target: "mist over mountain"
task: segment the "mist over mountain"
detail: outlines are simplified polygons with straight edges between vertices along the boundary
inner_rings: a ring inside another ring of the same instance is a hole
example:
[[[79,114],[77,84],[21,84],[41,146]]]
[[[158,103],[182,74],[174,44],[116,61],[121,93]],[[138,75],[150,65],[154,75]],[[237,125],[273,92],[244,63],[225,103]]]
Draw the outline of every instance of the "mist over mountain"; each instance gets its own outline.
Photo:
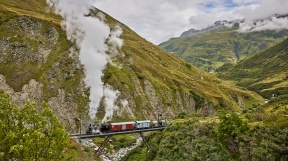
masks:
[[[235,24],[236,26],[238,22],[239,24],[241,20],[229,21],[224,20],[222,21],[216,21],[214,24],[202,29],[196,30],[198,29],[193,29],[193,28],[188,30],[188,31],[183,32],[180,36],[181,37],[185,37],[197,34],[205,33],[209,32],[218,31],[222,29],[225,29],[233,27]]]
[[[184,59],[201,69],[208,72],[214,72],[219,67],[226,63],[235,63],[256,53],[262,51],[283,40],[288,36],[287,24],[288,20],[287,15],[274,15],[265,19],[252,21],[243,19],[244,20],[225,21],[227,20],[219,21],[203,29],[197,30],[193,29],[183,32],[180,37],[171,39],[158,45],[158,46],[176,56]]]
[[[216,31],[227,28],[231,28],[235,25],[238,26],[238,31],[243,33],[248,32],[258,31],[273,30],[279,31],[284,29],[288,29],[288,14],[272,14],[274,15],[264,18],[252,20],[248,19],[241,19],[230,21],[222,20],[214,22],[214,24],[208,26],[208,27],[201,29],[190,29],[187,31],[183,32],[180,36],[181,37],[189,36],[197,34],[211,32]]]

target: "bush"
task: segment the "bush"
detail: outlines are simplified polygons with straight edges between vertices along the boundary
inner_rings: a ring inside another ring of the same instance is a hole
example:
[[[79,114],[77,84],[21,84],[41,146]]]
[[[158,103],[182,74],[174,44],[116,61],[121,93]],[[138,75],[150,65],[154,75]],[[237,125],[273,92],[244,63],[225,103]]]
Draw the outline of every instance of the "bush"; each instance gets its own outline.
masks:
[[[3,154],[0,156],[0,160],[39,160],[44,159],[49,160],[62,159],[62,153],[68,142],[68,135],[56,117],[53,113],[48,107],[47,103],[43,103],[40,112],[36,108],[36,103],[28,101],[22,109],[18,108],[8,95],[1,91],[0,92],[0,152]]]
[[[182,119],[186,118],[187,114],[184,112],[182,112],[178,114],[177,117],[177,118]]]
[[[233,112],[229,113],[223,112],[224,111],[220,112],[219,111],[219,115],[220,123],[216,129],[217,135],[218,140],[222,143],[223,146],[228,148],[231,152],[238,152],[238,146],[236,142],[235,143],[236,137],[241,133],[246,133],[244,132],[248,131],[248,126],[247,122],[241,120],[237,114]]]

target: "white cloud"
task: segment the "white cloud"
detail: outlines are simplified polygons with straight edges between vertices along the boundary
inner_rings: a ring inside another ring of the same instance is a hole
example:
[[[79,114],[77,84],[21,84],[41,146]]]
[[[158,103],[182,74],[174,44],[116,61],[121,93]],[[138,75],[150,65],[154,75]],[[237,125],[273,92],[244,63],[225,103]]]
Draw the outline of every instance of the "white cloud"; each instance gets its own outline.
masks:
[[[127,0],[116,1],[108,0],[99,0],[95,3],[95,7],[101,9],[120,21],[127,25],[132,29],[148,40],[157,43],[166,40],[171,37],[180,35],[185,29],[189,29],[190,22],[189,21],[189,17],[197,14],[196,1],[192,2],[188,0],[184,0],[179,3],[178,1],[160,0],[155,1],[147,0],[143,1]],[[188,16],[182,16],[186,14]]]
[[[273,18],[262,20],[263,21],[258,21],[253,23],[251,22],[247,22],[240,24],[239,32],[245,32],[256,31],[271,30],[275,30],[288,29],[288,18],[281,18],[271,17]]]
[[[262,0],[260,5],[254,7],[248,10],[243,9],[240,13],[245,17],[245,21],[242,25],[241,23],[239,31],[241,32],[254,31],[269,30],[288,29],[288,19],[286,18],[277,18],[273,15],[278,14],[282,15],[288,13],[288,1],[286,0],[277,0],[273,1],[269,0]],[[265,19],[266,17],[266,20],[262,20]]]
[[[247,18],[250,21],[269,16],[275,13],[283,14],[288,12],[287,10],[288,6],[288,0],[192,0],[147,0],[143,1],[137,0],[123,0],[119,1],[111,0],[97,0],[95,6],[127,25],[141,36],[155,44],[158,44],[172,37],[178,37],[183,32],[191,28],[197,28],[195,29],[203,28],[219,20],[231,20]]]
[[[256,3],[261,3],[262,0],[233,0],[233,2],[240,5],[244,5]]]
[[[262,0],[260,5],[259,5],[251,10],[247,10],[246,14],[245,12],[244,14],[247,19],[252,20],[264,18],[268,17],[274,14],[287,14],[288,12],[288,1],[286,0]]]

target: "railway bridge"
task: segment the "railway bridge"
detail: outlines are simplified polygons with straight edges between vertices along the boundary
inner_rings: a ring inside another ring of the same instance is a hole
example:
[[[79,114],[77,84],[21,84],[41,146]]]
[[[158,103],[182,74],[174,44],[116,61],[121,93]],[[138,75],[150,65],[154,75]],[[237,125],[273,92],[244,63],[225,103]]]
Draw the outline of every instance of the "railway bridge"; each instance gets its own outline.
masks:
[[[149,151],[149,146],[143,134],[144,132],[155,131],[160,131],[164,130],[167,126],[161,126],[159,127],[154,127],[142,129],[137,129],[126,131],[110,132],[95,134],[70,134],[70,137],[78,137],[79,140],[83,139],[99,137],[106,137],[105,139],[99,148],[95,151],[94,155],[97,154],[97,155],[101,155],[104,150],[104,149],[106,145],[112,137],[112,136],[117,135],[129,134],[134,133],[139,133],[148,149]]]

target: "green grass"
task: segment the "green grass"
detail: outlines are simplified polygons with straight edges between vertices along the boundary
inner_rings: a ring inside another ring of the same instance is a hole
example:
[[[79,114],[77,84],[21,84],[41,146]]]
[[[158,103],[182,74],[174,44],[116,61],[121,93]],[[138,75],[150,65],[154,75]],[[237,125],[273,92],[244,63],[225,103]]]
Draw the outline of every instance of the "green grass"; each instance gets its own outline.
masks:
[[[150,151],[148,153],[144,144],[143,144],[130,152],[121,160],[139,160],[143,161],[150,160],[177,160],[180,158],[184,160],[242,160],[244,159],[265,160],[273,158],[272,160],[285,160],[288,155],[281,155],[283,151],[287,150],[287,134],[286,136],[287,130],[287,116],[283,115],[276,115],[270,111],[267,111],[265,106],[254,107],[249,111],[238,116],[236,120],[225,120],[221,117],[206,117],[194,115],[186,115],[184,119],[177,119],[162,132],[152,133],[147,137],[148,143],[150,147]],[[229,126],[233,124],[240,124],[239,120],[242,126],[247,125],[245,130],[239,131],[233,134],[229,133],[228,129],[231,133],[231,129],[236,129],[239,127]],[[225,126],[224,130],[220,131],[220,125]],[[226,116],[231,116],[231,114]]]
[[[288,52],[287,48],[288,42],[288,38],[282,42],[262,52],[256,54],[250,58],[241,61],[235,65],[229,65],[229,68],[225,67],[219,69],[217,74],[220,78],[236,82],[237,85],[254,91],[266,98],[270,98],[273,94],[282,95],[287,93],[287,74],[288,64],[287,66],[288,56],[287,57]]]
[[[69,145],[65,148],[64,153],[64,155],[67,161],[73,160],[74,161],[88,161],[86,160],[95,161],[101,161],[102,159],[98,156],[94,156],[94,151],[91,149],[87,147],[81,147],[81,145],[74,140],[72,139],[70,139]]]
[[[55,15],[54,13],[49,11],[48,5],[47,5],[45,0],[20,0],[1,0],[0,5],[0,9],[3,11],[8,12],[6,11],[10,12],[15,13],[13,14],[24,16],[24,15],[28,16],[32,16],[36,18],[59,24],[61,19],[60,16]]]
[[[288,30],[278,31],[265,31],[257,32],[241,33],[237,32],[235,27],[230,29],[224,29],[217,31],[184,37],[174,38],[160,44],[159,47],[169,52],[178,57],[186,60],[201,69],[208,72],[214,72],[217,68],[221,67],[225,63],[230,63],[237,62],[250,56],[260,51],[262,51],[283,40],[288,37]]]

